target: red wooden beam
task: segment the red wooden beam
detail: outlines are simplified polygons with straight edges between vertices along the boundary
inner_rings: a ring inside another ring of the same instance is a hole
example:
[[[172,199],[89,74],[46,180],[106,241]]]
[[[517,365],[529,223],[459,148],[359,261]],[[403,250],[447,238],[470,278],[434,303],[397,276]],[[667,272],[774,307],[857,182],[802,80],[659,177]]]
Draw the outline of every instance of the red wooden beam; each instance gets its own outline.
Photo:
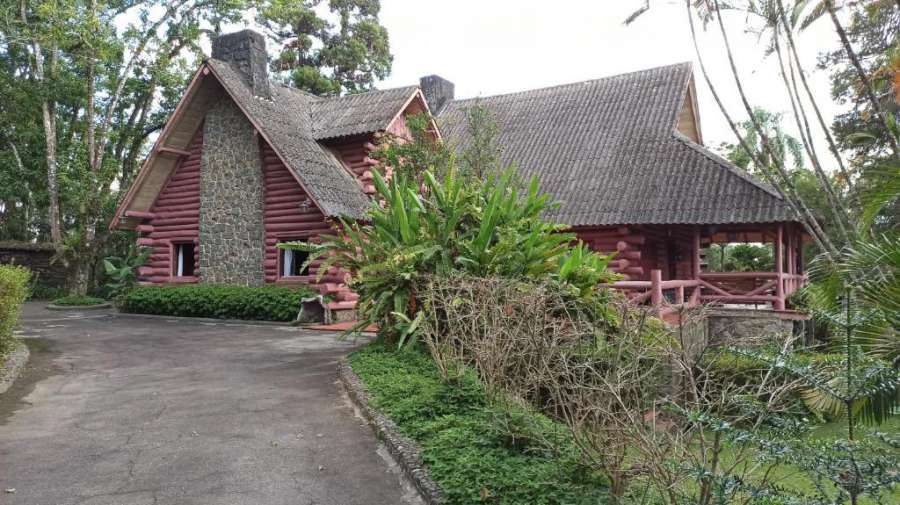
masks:
[[[185,150],[171,147],[167,146],[160,146],[157,151],[162,154],[171,154],[177,156],[183,156],[188,157],[191,153]]]

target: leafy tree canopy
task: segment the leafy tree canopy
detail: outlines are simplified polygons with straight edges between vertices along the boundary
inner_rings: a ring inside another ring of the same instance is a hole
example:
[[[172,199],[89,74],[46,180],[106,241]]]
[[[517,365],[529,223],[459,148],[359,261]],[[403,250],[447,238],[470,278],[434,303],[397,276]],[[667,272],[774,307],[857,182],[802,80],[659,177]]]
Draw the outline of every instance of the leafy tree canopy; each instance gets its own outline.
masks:
[[[257,21],[280,46],[280,51],[272,65],[273,69],[298,88],[322,96],[361,92],[373,89],[375,81],[389,75],[392,61],[387,30],[379,23],[380,0],[329,0],[326,6],[322,0],[259,0]]]

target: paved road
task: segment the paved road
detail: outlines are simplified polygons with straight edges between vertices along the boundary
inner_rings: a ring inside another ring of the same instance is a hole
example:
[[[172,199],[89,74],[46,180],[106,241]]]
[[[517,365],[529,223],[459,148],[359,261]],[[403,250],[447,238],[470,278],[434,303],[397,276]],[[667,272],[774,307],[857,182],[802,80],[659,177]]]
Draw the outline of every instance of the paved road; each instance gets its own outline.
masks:
[[[23,315],[23,333],[32,349],[32,360],[20,380],[0,400],[0,503],[9,505],[214,504],[368,505],[418,503],[417,498],[384,454],[368,427],[355,415],[336,380],[336,360],[353,346],[336,340],[332,334],[283,327],[117,317],[107,312],[49,312],[37,304],[28,304]]]

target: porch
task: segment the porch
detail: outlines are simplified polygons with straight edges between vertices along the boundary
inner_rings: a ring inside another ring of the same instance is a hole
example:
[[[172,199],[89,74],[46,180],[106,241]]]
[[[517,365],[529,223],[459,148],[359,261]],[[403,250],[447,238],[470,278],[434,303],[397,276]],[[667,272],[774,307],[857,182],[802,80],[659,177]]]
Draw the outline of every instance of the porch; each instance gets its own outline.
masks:
[[[667,227],[663,229],[657,227],[643,230],[642,235],[648,237],[648,244],[641,248],[655,256],[643,278],[630,278],[613,283],[611,287],[624,293],[632,303],[653,306],[662,317],[675,313],[681,308],[702,305],[710,305],[773,310],[789,318],[794,312],[789,310],[788,298],[806,283],[802,260],[803,228],[796,223],[773,223],[757,225]],[[772,269],[757,271],[710,271],[707,255],[713,245],[725,245],[734,243],[761,244],[771,248]],[[646,259],[650,254],[643,253]]]

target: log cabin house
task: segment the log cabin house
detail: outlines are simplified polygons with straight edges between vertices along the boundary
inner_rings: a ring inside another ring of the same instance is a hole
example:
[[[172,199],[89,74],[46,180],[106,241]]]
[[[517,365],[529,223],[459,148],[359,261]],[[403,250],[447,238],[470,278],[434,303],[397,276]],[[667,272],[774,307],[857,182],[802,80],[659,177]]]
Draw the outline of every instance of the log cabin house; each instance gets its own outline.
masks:
[[[117,210],[111,227],[139,231],[139,244],[154,250],[139,274],[140,283],[310,284],[331,298],[330,310],[351,315],[357,297],[345,286],[343,273],[330,271],[317,283],[317,263],[304,272],[302,254],[277,249],[278,242],[310,239],[333,230],[339,217],[360,219],[370,203],[372,172],[378,164],[368,156],[383,133],[407,136],[406,117],[430,112],[443,139],[460,150],[468,143],[464,110],[475,101],[453,99],[453,84],[437,76],[424,77],[418,85],[329,98],[318,97],[269,80],[264,38],[246,29],[214,39],[212,57],[202,63]],[[685,303],[750,304],[789,314],[787,297],[804,283],[801,252],[805,232],[787,204],[776,192],[703,147],[691,65],[684,63],[589,81],[477,99],[495,115],[502,161],[515,163],[523,176],[539,175],[542,189],[560,204],[547,218],[567,225],[595,250],[617,253],[611,267],[626,279],[615,284],[637,303],[651,303],[664,314]],[[704,251],[710,244],[740,241],[773,243],[775,271],[730,273],[705,271]]]

